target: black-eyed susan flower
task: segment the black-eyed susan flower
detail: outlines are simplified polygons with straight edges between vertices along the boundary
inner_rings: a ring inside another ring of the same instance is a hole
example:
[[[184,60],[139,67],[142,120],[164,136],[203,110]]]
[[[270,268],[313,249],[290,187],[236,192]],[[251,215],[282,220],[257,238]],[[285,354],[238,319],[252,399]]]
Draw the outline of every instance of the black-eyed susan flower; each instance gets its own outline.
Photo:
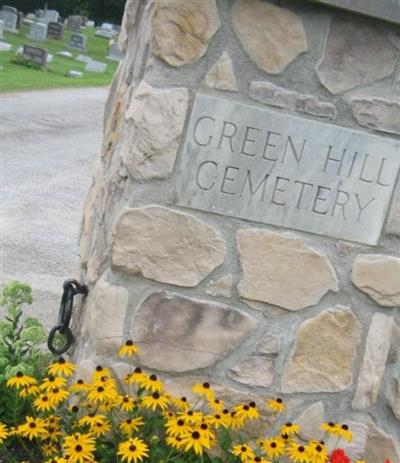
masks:
[[[17,374],[7,380],[7,386],[10,387],[14,387],[18,389],[24,388],[37,384],[37,380],[34,378],[30,376],[26,375],[25,376],[23,372],[17,372]]]
[[[89,425],[90,426],[94,423],[98,421],[106,421],[107,417],[105,415],[99,414],[91,413],[89,414],[84,416],[79,419],[78,424],[81,426]]]
[[[288,422],[281,426],[280,430],[282,434],[286,434],[290,436],[290,435],[297,434],[300,432],[300,426],[291,422]]]
[[[165,439],[168,446],[172,447],[177,450],[183,450],[182,439],[181,437],[177,436],[167,436],[166,439]]]
[[[5,424],[1,422],[0,423],[0,444],[2,444],[7,438],[9,434],[8,430]]]
[[[45,391],[47,392],[54,388],[54,387],[63,388],[67,382],[66,379],[61,376],[57,376],[49,375],[49,376],[45,378],[39,387],[41,391]]]
[[[197,429],[203,437],[211,442],[215,439],[214,433],[211,430],[209,426],[206,422],[204,422],[200,424]]]
[[[42,394],[34,400],[33,405],[36,411],[48,411],[53,410],[54,407],[48,395],[44,394]]]
[[[21,388],[19,391],[19,396],[22,398],[32,397],[36,396],[40,394],[40,390],[38,386],[36,385],[32,385],[30,386]]]
[[[212,415],[208,415],[206,418],[206,422],[212,426],[216,429],[218,429],[221,427],[227,427],[227,425],[224,419],[223,418],[222,414],[218,413],[216,413]]]
[[[64,455],[67,459],[68,463],[83,463],[94,460],[95,442],[95,438],[89,434],[76,433],[65,437],[63,445],[63,449]]]
[[[222,411],[225,407],[225,402],[217,398],[213,398],[212,400],[208,401],[208,404],[211,409],[217,412],[222,412]]]
[[[158,392],[153,392],[153,394],[146,396],[142,398],[142,403],[145,408],[148,408],[153,410],[154,411],[157,409],[166,410],[168,407],[170,401],[169,400],[165,395],[162,395]]]
[[[197,430],[194,430],[183,436],[182,437],[182,447],[187,451],[192,450],[198,455],[202,455],[205,449],[211,449],[211,443],[209,439],[208,439]]]
[[[251,402],[250,404],[243,404],[237,405],[234,410],[240,418],[241,417],[245,418],[247,420],[251,420],[259,418],[260,414],[256,406],[255,402]]]
[[[115,389],[104,384],[94,384],[90,389],[87,397],[88,401],[94,404],[102,404],[106,402],[114,401],[117,396]]]
[[[194,385],[192,389],[193,392],[198,395],[204,397],[209,401],[212,401],[215,397],[215,395],[209,383],[205,382],[201,384],[199,383]]]
[[[51,456],[57,453],[58,452],[58,448],[57,447],[53,442],[48,442],[50,443],[43,443],[41,446],[42,453],[47,457]]]
[[[277,398],[275,399],[271,399],[267,401],[266,406],[273,411],[279,413],[283,413],[281,412],[285,411],[286,407],[281,398]]]
[[[172,404],[180,410],[181,410],[185,411],[190,409],[190,404],[188,400],[185,396],[183,396],[179,398],[171,398],[171,400]]]
[[[111,430],[111,425],[109,421],[105,419],[95,419],[90,425],[90,433],[94,434],[97,438],[98,437],[102,436]]]
[[[266,439],[261,439],[257,442],[260,448],[266,453],[269,458],[276,458],[284,455],[286,443],[280,436],[277,436]]]
[[[124,382],[131,385],[133,384],[137,384],[142,385],[145,380],[146,380],[147,376],[142,370],[140,367],[136,367],[133,372],[129,373],[125,378]]]
[[[327,463],[329,459],[328,454],[328,452],[325,443],[322,441],[311,441],[306,447],[306,449],[312,463]]]
[[[328,434],[332,434],[337,435],[337,431],[338,425],[332,422],[326,422],[321,424],[320,429],[324,431],[324,432]]]
[[[86,383],[85,383],[83,379],[79,379],[68,387],[71,393],[83,393],[87,392],[90,388],[90,385]]]
[[[253,459],[256,455],[253,449],[247,444],[238,444],[231,449],[231,453],[236,456],[238,457],[243,461],[245,461]]]
[[[56,376],[60,375],[68,377],[72,375],[76,369],[76,367],[73,363],[69,362],[68,362],[62,357],[58,357],[60,358],[48,366],[48,370],[50,375]]]
[[[230,414],[231,416],[230,423],[229,427],[233,429],[239,429],[243,427],[245,425],[246,419],[243,415],[238,414],[236,411],[232,411]]]
[[[134,418],[128,418],[121,422],[119,426],[121,430],[126,436],[130,436],[135,432],[139,430],[140,426],[144,425],[144,421],[143,421],[142,417],[138,417]]]
[[[336,435],[339,436],[348,442],[351,442],[353,437],[348,425],[346,424],[341,424],[343,425],[338,425],[335,432]]]
[[[25,423],[17,427],[17,434],[30,440],[43,436],[47,433],[45,420],[28,416],[27,415]]]
[[[112,376],[110,371],[108,368],[104,367],[101,365],[97,365],[93,373],[92,374],[92,381],[95,382],[96,382],[103,377],[107,377],[111,378]]]
[[[139,347],[135,345],[134,345],[132,340],[127,340],[123,346],[119,349],[118,356],[122,357],[125,356],[130,357],[139,352]]]
[[[293,441],[289,445],[286,451],[286,453],[290,458],[292,462],[297,463],[309,463],[309,456],[305,445],[301,444],[297,442]]]
[[[69,394],[67,390],[57,387],[55,387],[48,391],[48,395],[49,399],[54,406],[57,406],[62,402],[68,398]]]
[[[247,462],[245,463],[271,463],[262,456],[258,455],[257,455],[253,458],[245,461]]]
[[[188,423],[192,425],[198,425],[202,422],[204,417],[202,413],[198,411],[193,410],[189,410],[184,413],[178,415],[181,416],[185,419],[185,421]]]
[[[118,402],[121,410],[126,412],[130,412],[135,409],[136,406],[137,408],[137,401],[136,401],[131,397],[128,395],[124,395],[126,396],[119,396],[118,398]]]
[[[141,386],[147,390],[153,392],[162,392],[164,388],[163,383],[158,379],[157,375],[153,374],[149,376],[145,376],[145,377],[141,382]]]
[[[62,435],[62,434],[59,427],[54,425],[47,425],[46,428],[47,433],[44,435],[44,439],[49,440],[52,442],[59,442],[60,438]],[[53,454],[55,453],[57,452],[53,452]]]
[[[191,430],[191,426],[186,422],[184,418],[180,417],[175,417],[168,420],[167,421],[165,426],[166,428],[166,433],[171,436],[181,436],[186,434],[190,432]]]
[[[123,462],[131,463],[135,463],[143,461],[149,454],[148,447],[146,443],[142,440],[138,438],[131,438],[119,444],[117,453],[121,458]]]

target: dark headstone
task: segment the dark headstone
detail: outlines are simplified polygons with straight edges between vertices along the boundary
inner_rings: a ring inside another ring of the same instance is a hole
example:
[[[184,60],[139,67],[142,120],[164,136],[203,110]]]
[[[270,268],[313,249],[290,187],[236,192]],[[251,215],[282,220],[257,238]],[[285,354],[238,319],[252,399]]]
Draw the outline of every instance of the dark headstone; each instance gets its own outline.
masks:
[[[47,50],[40,48],[35,47],[28,45],[24,45],[23,47],[22,58],[23,60],[32,62],[33,63],[40,65],[42,67],[46,67],[48,54]]]
[[[62,24],[55,22],[49,22],[48,24],[47,33],[47,37],[57,39],[62,39],[64,34],[64,27]]]
[[[72,33],[71,36],[69,43],[69,48],[80,51],[86,51],[86,44],[87,38],[85,35],[77,33]]]
[[[82,20],[81,16],[73,15],[75,16],[69,16],[67,20],[67,25],[68,29],[74,32],[79,32],[82,24]]]

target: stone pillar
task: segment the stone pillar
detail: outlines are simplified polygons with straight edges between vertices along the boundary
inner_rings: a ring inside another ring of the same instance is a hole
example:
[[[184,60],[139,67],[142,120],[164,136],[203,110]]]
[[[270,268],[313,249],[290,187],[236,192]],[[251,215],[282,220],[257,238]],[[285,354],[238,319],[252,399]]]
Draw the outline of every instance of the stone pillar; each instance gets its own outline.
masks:
[[[400,47],[395,25],[307,1],[221,0],[181,1],[127,0],[119,45],[124,55],[113,82],[106,107],[103,146],[84,207],[80,241],[81,280],[89,285],[90,294],[74,321],[78,340],[74,356],[85,365],[108,361],[117,370],[123,367],[113,359],[118,346],[128,337],[141,346],[140,365],[160,373],[175,388],[185,388],[200,376],[217,385],[222,396],[249,395],[258,399],[282,395],[290,406],[290,418],[304,423],[305,434],[318,436],[317,424],[324,419],[349,421],[357,434],[355,442],[346,446],[351,457],[382,458],[399,459],[400,342],[399,337],[400,273],[400,107],[398,91]]]

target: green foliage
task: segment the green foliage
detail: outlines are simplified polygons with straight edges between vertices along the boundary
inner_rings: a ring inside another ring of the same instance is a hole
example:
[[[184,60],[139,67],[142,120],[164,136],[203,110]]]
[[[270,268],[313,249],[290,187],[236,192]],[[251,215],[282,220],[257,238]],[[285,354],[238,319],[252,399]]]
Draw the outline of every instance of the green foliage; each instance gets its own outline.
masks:
[[[3,288],[0,298],[0,304],[5,310],[6,314],[5,319],[0,320],[0,415],[4,423],[12,425],[20,420],[27,410],[27,404],[25,400],[20,398],[16,392],[6,387],[6,381],[20,371],[25,374],[41,377],[45,367],[51,357],[41,351],[40,346],[46,339],[46,333],[42,325],[37,319],[30,317],[23,320],[23,305],[32,303],[31,287],[21,282],[13,282]]]

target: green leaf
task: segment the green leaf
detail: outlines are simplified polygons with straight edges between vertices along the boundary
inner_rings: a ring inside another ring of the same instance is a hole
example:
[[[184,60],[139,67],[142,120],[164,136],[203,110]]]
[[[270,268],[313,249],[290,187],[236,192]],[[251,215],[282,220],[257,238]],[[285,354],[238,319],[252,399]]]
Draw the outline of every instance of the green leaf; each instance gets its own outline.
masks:
[[[226,428],[221,428],[218,435],[220,447],[226,452],[230,450],[232,446],[232,440],[231,436],[229,432]]]

